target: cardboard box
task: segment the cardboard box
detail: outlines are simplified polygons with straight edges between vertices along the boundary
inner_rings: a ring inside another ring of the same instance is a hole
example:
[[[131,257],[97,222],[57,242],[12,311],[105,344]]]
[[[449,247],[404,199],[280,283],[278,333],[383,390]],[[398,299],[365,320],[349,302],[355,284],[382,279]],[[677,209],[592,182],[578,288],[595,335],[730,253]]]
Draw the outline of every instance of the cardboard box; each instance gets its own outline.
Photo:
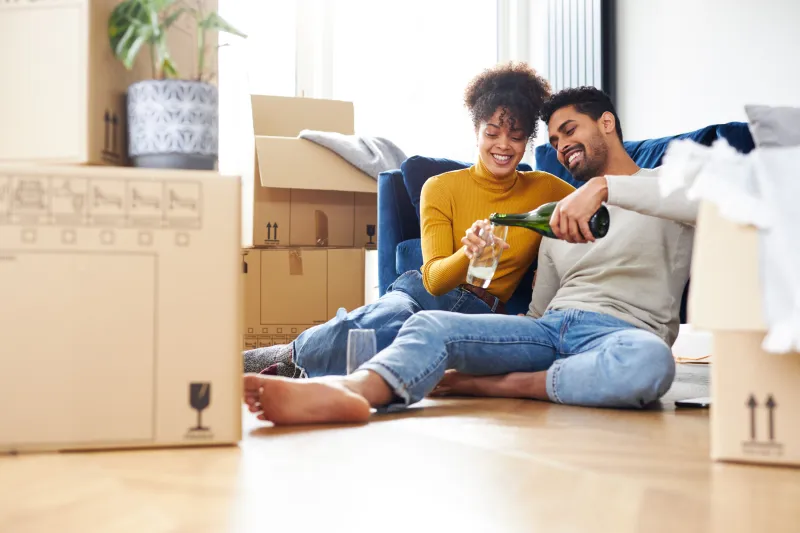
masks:
[[[354,127],[353,103],[330,100],[252,95],[251,100],[253,115],[255,160],[252,184],[245,192],[245,247],[277,246],[376,247],[377,203],[377,181],[361,171],[331,150],[296,136],[304,129],[330,131],[352,135]]]
[[[364,282],[365,250],[356,248],[289,248],[267,249],[243,249],[242,273],[244,277],[245,297],[245,321],[242,345],[244,349],[288,343],[300,333],[311,326],[324,323],[335,317],[339,307],[350,311],[363,305],[365,300]]]
[[[240,179],[215,173],[106,167],[37,165],[0,168],[0,368],[0,451],[21,451],[199,445],[238,442],[241,434],[241,379],[243,365],[239,348],[242,319],[240,262]]]
[[[148,48],[143,47],[133,70],[129,71],[113,56],[108,39],[108,17],[120,0],[17,0],[0,3],[0,63],[0,71],[4,73],[2,97],[0,103],[0,162],[17,162],[127,165],[126,89],[132,82],[152,77]],[[182,77],[191,78],[196,70],[196,40],[194,29],[188,20],[181,20],[169,34],[170,53]],[[212,31],[208,36],[210,68],[216,68],[216,34]],[[204,0],[206,7],[216,9],[217,0]]]
[[[714,460],[800,465],[800,429],[792,423],[800,409],[800,353],[774,354],[764,352],[761,347],[767,328],[764,318],[760,285],[758,237],[755,228],[742,226],[722,218],[713,204],[705,203],[701,206],[696,230],[692,265],[689,318],[695,328],[713,333],[713,355],[711,387],[711,454]]]

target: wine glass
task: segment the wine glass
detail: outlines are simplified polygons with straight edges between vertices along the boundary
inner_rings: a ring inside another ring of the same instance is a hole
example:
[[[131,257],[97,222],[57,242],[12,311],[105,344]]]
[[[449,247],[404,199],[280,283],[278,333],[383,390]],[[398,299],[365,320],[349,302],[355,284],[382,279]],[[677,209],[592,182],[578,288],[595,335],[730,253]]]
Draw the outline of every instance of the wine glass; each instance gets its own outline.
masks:
[[[466,281],[470,284],[480,287],[484,289],[488,288],[498,265],[503,249],[499,240],[493,238],[498,237],[504,241],[506,240],[508,231],[508,226],[491,224],[488,228],[482,229],[479,235],[487,243],[480,254],[474,255],[469,265]]]
[[[376,225],[372,224],[368,224],[367,227],[367,234],[370,238],[368,245],[374,245],[373,240],[372,240],[375,235],[376,231]]]
[[[362,364],[370,360],[377,352],[377,344],[375,331],[371,329],[353,329],[348,332],[348,338],[346,360],[347,368],[346,370],[348,375],[352,373]]]
[[[202,411],[207,408],[210,403],[210,390],[211,384],[207,382],[200,383],[190,383],[190,403],[191,407],[197,410],[197,426],[191,430],[198,431],[209,429],[202,426]]]

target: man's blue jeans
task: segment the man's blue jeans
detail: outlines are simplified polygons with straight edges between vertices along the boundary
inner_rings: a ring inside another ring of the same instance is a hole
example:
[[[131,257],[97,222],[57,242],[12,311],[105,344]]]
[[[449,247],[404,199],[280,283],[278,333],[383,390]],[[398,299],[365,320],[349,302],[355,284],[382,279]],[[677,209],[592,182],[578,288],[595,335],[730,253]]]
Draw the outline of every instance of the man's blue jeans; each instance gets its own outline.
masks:
[[[607,315],[571,309],[564,311],[549,311],[541,318],[496,315],[470,316],[444,312],[424,312],[416,314],[405,323],[394,342],[360,367],[378,373],[394,391],[398,400],[389,410],[415,403],[431,392],[449,368],[475,375],[496,375],[517,372],[547,371],[547,395],[552,402],[589,406],[616,407],[642,407],[660,398],[670,387],[675,375],[675,363],[669,346],[657,335]]]
[[[308,377],[346,374],[346,354],[349,330],[354,329],[375,329],[378,351],[388,347],[395,339],[402,326],[412,315],[425,310],[451,311],[460,314],[492,314],[490,307],[474,294],[462,288],[457,288],[441,296],[433,296],[425,289],[420,271],[410,271],[401,275],[381,298],[372,303],[336,317],[325,323],[311,328],[301,333],[293,344],[293,362],[303,369]]]

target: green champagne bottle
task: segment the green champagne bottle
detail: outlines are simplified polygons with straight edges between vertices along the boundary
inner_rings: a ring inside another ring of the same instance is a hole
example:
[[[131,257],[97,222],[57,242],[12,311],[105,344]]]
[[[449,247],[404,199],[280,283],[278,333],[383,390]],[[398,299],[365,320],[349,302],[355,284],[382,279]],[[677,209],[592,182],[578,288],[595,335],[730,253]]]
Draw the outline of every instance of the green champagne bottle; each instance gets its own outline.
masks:
[[[515,226],[527,228],[549,238],[556,238],[550,226],[549,221],[558,202],[552,202],[542,205],[534,210],[527,213],[511,214],[506,214],[494,213],[490,215],[489,220],[493,224],[498,225]],[[608,210],[605,206],[601,206],[599,210],[591,217],[588,223],[590,230],[595,238],[602,238],[607,234],[610,223],[610,216]]]

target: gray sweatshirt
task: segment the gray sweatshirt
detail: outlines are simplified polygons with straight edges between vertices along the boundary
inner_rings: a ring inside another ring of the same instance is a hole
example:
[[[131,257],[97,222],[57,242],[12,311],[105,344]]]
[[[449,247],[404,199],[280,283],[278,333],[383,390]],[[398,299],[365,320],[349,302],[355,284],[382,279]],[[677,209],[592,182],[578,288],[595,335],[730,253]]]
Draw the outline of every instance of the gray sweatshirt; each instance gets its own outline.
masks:
[[[689,275],[695,223],[699,202],[687,200],[685,189],[678,190],[666,197],[661,196],[657,170],[642,169],[632,176],[608,176],[608,207],[611,219],[608,235],[592,243],[571,244],[561,240],[544,238],[540,247],[537,274],[528,315],[538,318],[547,310],[576,309],[607,314],[655,333],[671,346],[678,335],[681,297]]]

